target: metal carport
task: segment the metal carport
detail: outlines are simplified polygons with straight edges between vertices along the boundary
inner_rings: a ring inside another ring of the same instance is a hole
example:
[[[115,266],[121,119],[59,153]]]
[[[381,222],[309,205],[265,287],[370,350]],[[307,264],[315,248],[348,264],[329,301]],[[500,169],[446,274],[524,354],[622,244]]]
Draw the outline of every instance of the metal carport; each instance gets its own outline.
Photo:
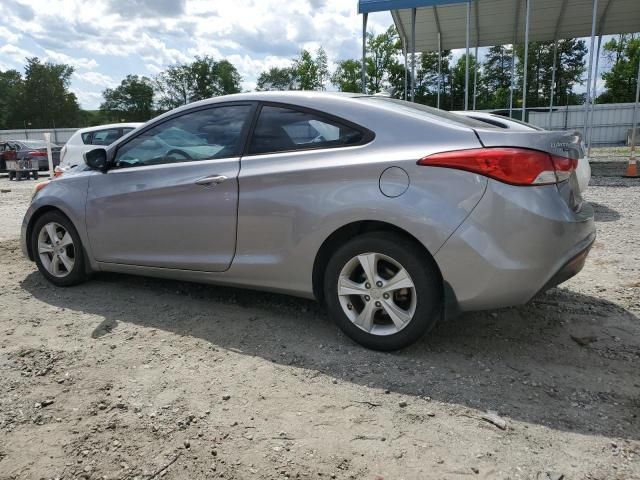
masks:
[[[526,92],[526,65],[528,58],[527,44],[532,41],[555,41],[565,38],[590,37],[590,43],[586,92],[584,136],[588,143],[589,121],[589,107],[591,103],[591,91],[595,86],[597,74],[593,75],[594,52],[597,66],[601,35],[632,33],[640,31],[640,0],[358,0],[358,13],[363,14],[363,39],[362,84],[365,91],[366,31],[369,12],[390,11],[406,51],[411,54],[411,99],[415,100],[415,52],[422,52],[466,48],[465,95],[465,109],[469,109],[469,49],[494,45],[525,44],[523,92]],[[510,111],[512,108],[515,76],[512,68]],[[523,95],[522,110],[524,120],[526,108],[526,95]],[[638,104],[639,87],[636,92],[636,108]],[[439,74],[438,103],[439,108],[440,80]],[[595,44],[596,36],[598,40],[597,52]],[[554,108],[552,96],[550,110]],[[640,65],[637,73],[640,80]]]

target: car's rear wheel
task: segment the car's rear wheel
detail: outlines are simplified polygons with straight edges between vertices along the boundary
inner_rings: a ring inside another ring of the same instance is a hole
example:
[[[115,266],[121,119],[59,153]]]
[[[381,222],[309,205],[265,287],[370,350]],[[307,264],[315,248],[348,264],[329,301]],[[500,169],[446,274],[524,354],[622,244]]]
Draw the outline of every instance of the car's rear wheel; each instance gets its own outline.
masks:
[[[75,228],[68,218],[59,212],[51,211],[43,214],[36,222],[32,231],[31,246],[34,258],[39,271],[52,283],[58,286],[71,286],[85,281],[87,277],[85,267],[84,255],[80,238]]]
[[[340,328],[355,341],[369,348],[380,350],[396,350],[413,343],[432,327],[441,315],[442,291],[440,276],[432,260],[425,251],[408,238],[391,232],[377,232],[356,237],[337,250],[327,265],[324,287],[326,301],[331,314]]]

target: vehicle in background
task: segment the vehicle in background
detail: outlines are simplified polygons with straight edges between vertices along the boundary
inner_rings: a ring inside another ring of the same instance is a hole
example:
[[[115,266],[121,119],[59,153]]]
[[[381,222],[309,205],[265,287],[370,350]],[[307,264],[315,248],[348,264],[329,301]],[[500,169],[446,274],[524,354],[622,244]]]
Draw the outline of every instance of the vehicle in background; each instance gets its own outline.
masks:
[[[536,126],[516,119],[506,117],[496,114],[488,112],[470,111],[452,111],[452,113],[465,116],[497,127],[517,131],[543,131],[546,130]],[[578,161],[578,165],[576,169],[576,173],[579,187],[582,193],[587,189],[591,176],[591,169],[589,161],[586,156],[582,156]]]
[[[62,148],[60,159],[60,166],[62,170],[74,167],[84,162],[83,155],[84,153],[93,149],[97,146],[108,146],[123,136],[132,131],[144,123],[130,122],[89,127],[77,130]]]
[[[91,271],[109,271],[254,288],[314,298],[325,302],[331,315],[348,336],[368,347],[383,350],[398,349],[415,341],[442,317],[456,312],[517,306],[580,272],[595,237],[594,209],[580,197],[574,168],[583,151],[579,131],[509,131],[431,107],[378,96],[307,91],[303,92],[259,92],[222,96],[186,105],[159,116],[109,146],[85,152],[85,162],[72,173],[38,185],[22,223],[22,249],[48,281],[62,287],[86,281]]]
[[[16,160],[17,156],[15,150],[11,148],[7,142],[0,142],[0,171],[5,171],[7,168],[7,161],[12,160]]]
[[[10,151],[15,152],[15,160],[30,160],[32,164],[36,163],[39,170],[49,170],[49,166],[47,152],[47,143],[43,140],[7,140],[4,144],[3,159]],[[52,143],[51,147],[53,164],[54,168],[59,164],[61,146]]]

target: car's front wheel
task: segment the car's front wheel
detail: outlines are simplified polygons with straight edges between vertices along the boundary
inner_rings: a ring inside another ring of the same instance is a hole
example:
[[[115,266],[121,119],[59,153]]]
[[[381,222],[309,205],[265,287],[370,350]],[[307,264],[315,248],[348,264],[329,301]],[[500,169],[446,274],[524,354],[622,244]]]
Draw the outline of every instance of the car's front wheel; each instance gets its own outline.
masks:
[[[58,286],[71,286],[83,282],[87,277],[83,250],[80,238],[75,228],[68,218],[58,211],[51,211],[45,213],[37,219],[32,230],[31,241],[31,247],[36,264],[40,272],[52,283]]]
[[[413,343],[432,327],[441,315],[442,295],[441,279],[433,261],[423,249],[404,236],[390,232],[377,232],[356,237],[337,250],[328,263],[325,276],[324,290],[328,309],[338,325],[350,338],[367,347],[378,350],[396,350]]]

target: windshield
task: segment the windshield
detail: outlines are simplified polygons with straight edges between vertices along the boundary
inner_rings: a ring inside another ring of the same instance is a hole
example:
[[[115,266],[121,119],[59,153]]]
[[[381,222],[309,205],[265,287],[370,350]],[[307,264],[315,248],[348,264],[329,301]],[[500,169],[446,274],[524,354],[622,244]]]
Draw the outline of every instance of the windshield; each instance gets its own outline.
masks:
[[[435,118],[439,120],[458,125],[462,125],[473,128],[488,128],[487,124],[468,117],[461,116],[447,111],[420,104],[387,97],[375,96],[356,97],[361,100],[378,102],[386,108],[391,110],[402,111],[421,116]]]

